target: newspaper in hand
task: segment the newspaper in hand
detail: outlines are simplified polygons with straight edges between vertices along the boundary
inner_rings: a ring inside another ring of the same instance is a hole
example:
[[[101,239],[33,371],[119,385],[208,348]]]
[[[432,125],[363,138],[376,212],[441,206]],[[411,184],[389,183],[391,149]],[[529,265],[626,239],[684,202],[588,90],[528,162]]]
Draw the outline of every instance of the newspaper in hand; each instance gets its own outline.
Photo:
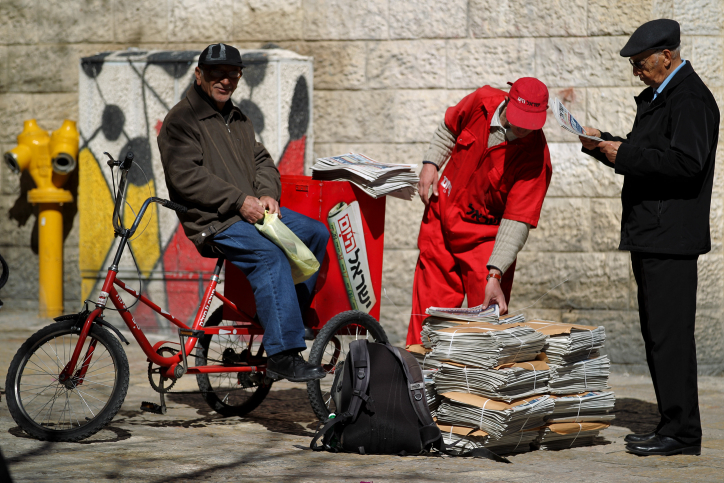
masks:
[[[554,98],[552,103],[551,108],[556,119],[561,127],[570,132],[582,137],[598,141],[604,141],[601,138],[588,135],[580,124],[558,98]]]

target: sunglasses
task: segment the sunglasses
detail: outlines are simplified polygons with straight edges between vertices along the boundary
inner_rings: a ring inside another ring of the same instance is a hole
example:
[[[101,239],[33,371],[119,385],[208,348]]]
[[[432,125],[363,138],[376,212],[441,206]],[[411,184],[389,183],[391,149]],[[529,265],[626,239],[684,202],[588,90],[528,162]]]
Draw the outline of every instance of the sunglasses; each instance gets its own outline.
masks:
[[[220,69],[211,69],[209,70],[202,70],[209,78],[214,79],[219,79],[227,78],[231,80],[237,80],[242,77],[242,70],[233,70],[229,71]]]

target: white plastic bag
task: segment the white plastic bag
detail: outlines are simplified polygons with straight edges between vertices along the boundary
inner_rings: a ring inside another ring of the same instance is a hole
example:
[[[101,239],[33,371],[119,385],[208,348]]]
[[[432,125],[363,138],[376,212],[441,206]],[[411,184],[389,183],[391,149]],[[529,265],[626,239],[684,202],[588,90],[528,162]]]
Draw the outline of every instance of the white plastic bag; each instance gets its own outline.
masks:
[[[266,212],[263,220],[255,224],[255,227],[266,237],[282,249],[290,263],[294,285],[303,282],[310,278],[320,267],[319,262],[309,248],[278,218],[278,214]]]

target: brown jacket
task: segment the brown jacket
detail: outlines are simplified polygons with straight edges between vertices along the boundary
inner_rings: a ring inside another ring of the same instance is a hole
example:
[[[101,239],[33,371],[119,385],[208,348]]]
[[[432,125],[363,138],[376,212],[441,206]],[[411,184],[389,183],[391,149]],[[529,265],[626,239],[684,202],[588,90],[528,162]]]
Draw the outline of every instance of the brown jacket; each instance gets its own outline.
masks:
[[[236,107],[232,108],[227,122],[219,111],[215,109],[192,87],[186,97],[171,109],[165,118],[158,137],[158,143],[170,199],[187,207],[189,212],[178,215],[185,233],[203,256],[212,256],[211,247],[204,242],[242,219],[239,211],[248,195],[257,197],[270,196],[279,200],[281,190],[280,175],[270,155],[261,143],[256,142],[251,121]]]

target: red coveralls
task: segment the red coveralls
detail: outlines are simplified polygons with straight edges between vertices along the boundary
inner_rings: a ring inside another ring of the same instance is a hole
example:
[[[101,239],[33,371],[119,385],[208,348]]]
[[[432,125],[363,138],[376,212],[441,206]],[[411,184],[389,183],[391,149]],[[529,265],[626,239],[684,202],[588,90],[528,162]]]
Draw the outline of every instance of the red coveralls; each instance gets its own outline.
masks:
[[[419,255],[414,278],[412,311],[406,344],[421,344],[420,333],[426,310],[429,306],[448,307],[460,307],[466,294],[471,307],[484,303],[488,262],[502,218],[528,223],[533,227],[537,226],[543,201],[549,185],[552,171],[548,147],[542,130],[535,131],[524,138],[487,148],[491,121],[497,108],[508,95],[503,91],[485,85],[446,111],[445,124],[456,136],[456,143],[447,166],[441,174],[438,187],[439,195],[432,198],[424,213],[418,240]],[[506,301],[510,300],[515,263],[503,275],[502,286]]]

